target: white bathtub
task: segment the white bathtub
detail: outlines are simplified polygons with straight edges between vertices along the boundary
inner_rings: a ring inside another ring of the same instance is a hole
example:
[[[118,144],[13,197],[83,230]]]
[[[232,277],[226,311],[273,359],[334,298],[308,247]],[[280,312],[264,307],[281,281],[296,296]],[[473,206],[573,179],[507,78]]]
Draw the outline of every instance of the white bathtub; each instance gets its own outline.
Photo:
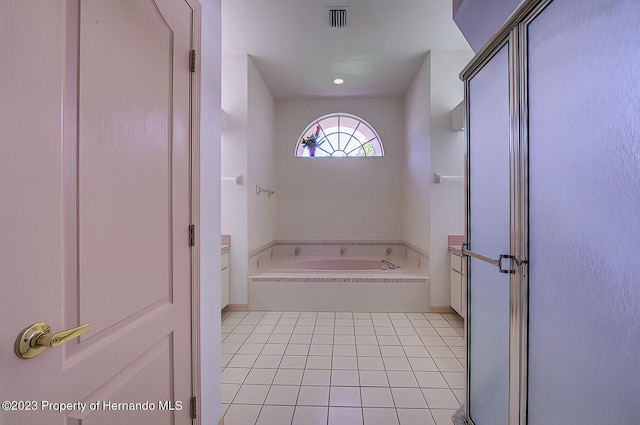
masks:
[[[399,268],[383,270],[381,257],[339,257],[311,256],[299,257],[274,258],[269,269],[249,277],[249,310],[302,311],[349,311],[372,312],[424,312],[429,310],[429,278],[416,273],[396,259],[391,261],[395,264],[400,264]]]
[[[320,258],[322,259],[313,259],[297,261],[292,264],[293,269],[318,270],[331,271],[345,271],[343,270],[359,271],[382,270],[382,264],[380,260],[370,259],[326,259]]]
[[[375,272],[384,270],[386,275],[390,272],[408,272],[407,268],[397,261],[392,261],[393,264],[397,266],[394,270],[384,266],[381,258],[362,258],[358,257],[354,258],[346,257],[296,257],[292,258],[286,257],[280,261],[272,262],[269,272],[293,272],[318,271],[325,271],[329,272],[334,271]]]

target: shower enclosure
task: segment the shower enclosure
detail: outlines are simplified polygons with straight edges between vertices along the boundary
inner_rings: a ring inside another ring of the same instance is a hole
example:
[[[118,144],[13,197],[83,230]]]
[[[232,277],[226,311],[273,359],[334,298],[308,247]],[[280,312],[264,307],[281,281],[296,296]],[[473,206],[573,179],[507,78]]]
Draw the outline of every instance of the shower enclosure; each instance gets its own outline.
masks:
[[[464,70],[467,118],[467,244],[462,248],[467,260],[468,307],[467,316],[467,421],[474,425],[637,424],[640,419],[640,266],[637,255],[640,251],[640,84],[637,77],[640,66],[640,3],[636,0],[533,0],[524,2],[500,31]]]

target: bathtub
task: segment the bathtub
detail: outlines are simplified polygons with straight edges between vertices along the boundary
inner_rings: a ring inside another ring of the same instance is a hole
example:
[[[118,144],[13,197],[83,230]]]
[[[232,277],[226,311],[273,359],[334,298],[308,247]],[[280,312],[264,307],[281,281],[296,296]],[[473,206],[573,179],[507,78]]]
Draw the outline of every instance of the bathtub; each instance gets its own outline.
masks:
[[[371,258],[344,258],[322,257],[309,257],[303,258],[285,259],[273,264],[270,270],[275,271],[300,272],[305,270],[316,271],[355,271],[357,272],[385,270],[386,274],[392,271],[396,272],[405,271],[405,267],[400,263],[396,261],[391,262],[397,267],[393,269],[383,266],[383,259]]]
[[[315,255],[313,256],[288,256],[272,258],[267,268],[253,274],[248,278],[248,304],[250,310],[305,311],[401,312],[425,312],[429,310],[429,278],[414,270],[397,258],[391,259],[384,256],[356,256],[346,257]],[[399,267],[392,269],[383,269],[382,260],[390,260]]]

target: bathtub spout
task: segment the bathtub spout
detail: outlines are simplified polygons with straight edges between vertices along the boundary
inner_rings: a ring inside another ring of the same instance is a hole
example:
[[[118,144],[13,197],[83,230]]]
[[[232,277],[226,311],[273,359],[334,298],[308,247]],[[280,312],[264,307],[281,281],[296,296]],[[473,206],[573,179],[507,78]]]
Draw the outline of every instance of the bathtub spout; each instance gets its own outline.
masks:
[[[400,267],[400,265],[387,260],[382,259],[381,261],[382,265],[382,269],[395,269]]]

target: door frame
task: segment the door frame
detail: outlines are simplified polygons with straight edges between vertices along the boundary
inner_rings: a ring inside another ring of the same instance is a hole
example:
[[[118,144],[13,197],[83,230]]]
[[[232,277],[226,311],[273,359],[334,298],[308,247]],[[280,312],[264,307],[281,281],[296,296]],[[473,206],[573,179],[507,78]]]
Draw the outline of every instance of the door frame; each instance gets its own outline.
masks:
[[[191,224],[195,226],[194,234],[195,242],[191,249],[191,346],[192,399],[196,400],[195,406],[190,405],[192,416],[192,424],[197,425],[201,424],[201,403],[196,402],[202,400],[201,393],[201,372],[202,368],[200,351],[201,347],[200,334],[200,260],[200,188],[200,80],[201,70],[200,61],[196,60],[194,69],[190,76],[190,91],[191,95],[190,114],[190,210]],[[197,0],[185,0],[192,10],[191,41],[191,49],[196,52],[196,59],[200,51],[201,19],[201,6]]]
[[[465,239],[468,240],[470,233],[470,170],[469,163],[470,141],[469,127],[470,123],[470,81],[493,57],[507,43],[509,50],[509,109],[510,135],[509,146],[510,190],[510,254],[513,258],[511,266],[515,273],[510,275],[509,360],[509,414],[508,425],[526,425],[528,404],[528,321],[529,293],[528,264],[529,255],[528,154],[529,139],[528,134],[528,109],[527,26],[554,0],[525,0],[491,39],[483,47],[461,72],[460,77],[464,82],[466,139],[465,162],[465,202],[466,220]],[[470,343],[469,345],[471,291],[467,290],[467,306],[465,326],[466,350],[466,407],[470,402]],[[465,416],[467,424],[474,424],[469,415],[469,409],[465,408]],[[465,277],[467,287],[470,281],[470,272]],[[466,256],[468,272],[470,259]]]
[[[220,185],[215,183],[220,176],[220,158],[221,110],[220,106],[221,84],[221,6],[219,0],[183,0],[192,8],[192,49],[196,52],[195,71],[191,73],[191,213],[192,223],[195,227],[195,246],[191,247],[192,259],[192,375],[193,396],[197,397],[196,414],[193,424],[222,422],[220,356],[221,332],[220,328],[221,318],[220,313],[209,306],[220,301]],[[207,114],[207,120],[202,120],[202,114]],[[202,401],[205,397],[208,401],[205,406]],[[206,381],[202,379],[203,373],[207,376]],[[207,143],[200,143],[203,137]]]

